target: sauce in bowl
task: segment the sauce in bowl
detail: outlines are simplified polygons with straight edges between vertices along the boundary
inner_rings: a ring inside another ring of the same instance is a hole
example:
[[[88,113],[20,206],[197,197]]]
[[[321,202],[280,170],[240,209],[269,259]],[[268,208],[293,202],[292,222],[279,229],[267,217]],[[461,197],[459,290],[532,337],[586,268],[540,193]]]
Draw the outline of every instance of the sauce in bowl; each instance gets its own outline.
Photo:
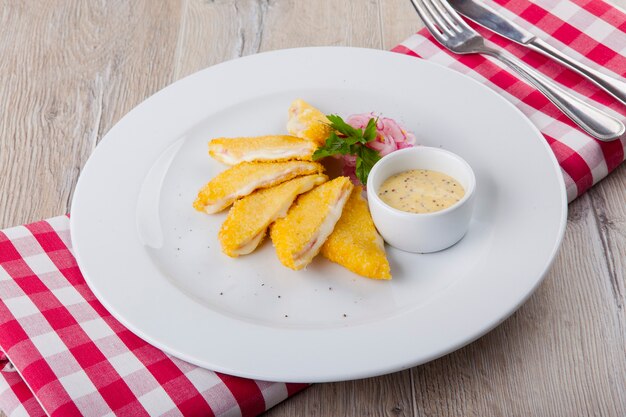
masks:
[[[440,211],[457,203],[465,195],[465,190],[459,182],[450,176],[437,171],[422,169],[411,169],[391,176],[383,182],[378,191],[378,195],[383,202],[396,209],[412,213],[430,213]]]

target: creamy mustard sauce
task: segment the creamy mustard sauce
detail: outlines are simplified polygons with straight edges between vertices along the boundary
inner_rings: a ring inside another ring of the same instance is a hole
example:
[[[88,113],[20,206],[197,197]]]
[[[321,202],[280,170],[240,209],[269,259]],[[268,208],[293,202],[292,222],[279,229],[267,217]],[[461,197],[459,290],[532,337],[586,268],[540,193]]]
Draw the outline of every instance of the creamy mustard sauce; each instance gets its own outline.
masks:
[[[380,188],[378,195],[385,203],[394,208],[411,213],[427,213],[439,211],[452,206],[464,196],[465,191],[459,182],[447,175],[436,171],[419,169],[405,171],[392,176],[385,180]]]

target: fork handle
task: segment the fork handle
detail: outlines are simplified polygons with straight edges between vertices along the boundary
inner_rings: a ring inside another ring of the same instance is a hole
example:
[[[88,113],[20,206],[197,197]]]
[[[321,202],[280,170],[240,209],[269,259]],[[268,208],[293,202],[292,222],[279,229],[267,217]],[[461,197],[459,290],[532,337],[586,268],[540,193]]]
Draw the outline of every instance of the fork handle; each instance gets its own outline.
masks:
[[[531,49],[558,61],[560,63],[572,70],[587,78],[625,104],[626,104],[626,82],[605,74],[576,61],[570,57],[564,54],[541,39],[535,38],[524,45]]]
[[[481,52],[494,57],[500,60],[515,70],[527,81],[533,85],[539,90],[554,104],[588,134],[601,141],[609,141],[617,139],[623,134],[626,129],[623,123],[616,118],[588,104],[561,88],[554,82],[539,72],[508,53],[485,46]]]

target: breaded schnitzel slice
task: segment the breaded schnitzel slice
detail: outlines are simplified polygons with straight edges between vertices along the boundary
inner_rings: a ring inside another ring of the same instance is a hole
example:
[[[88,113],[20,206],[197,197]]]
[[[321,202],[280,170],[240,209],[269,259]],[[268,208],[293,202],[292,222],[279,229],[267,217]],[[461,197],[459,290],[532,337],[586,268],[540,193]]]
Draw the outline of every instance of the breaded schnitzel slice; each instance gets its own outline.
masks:
[[[344,207],[343,212],[332,233],[321,248],[322,255],[333,262],[337,263],[358,274],[372,279],[391,279],[390,268],[385,252],[384,243],[377,231],[374,224],[366,200],[361,196],[362,187],[355,187]]]
[[[301,99],[297,99],[291,103],[288,113],[287,131],[292,135],[313,141],[318,145],[323,145],[332,131],[329,125],[330,122],[322,112]]]
[[[287,135],[272,135],[270,136],[228,138],[218,138],[214,139],[209,142],[209,153],[212,157],[225,164],[234,165],[243,162],[250,162],[255,161],[259,162],[297,160],[311,160],[311,156],[317,147],[315,143],[309,140]]]
[[[218,212],[229,206],[237,199],[247,195],[259,188],[265,188],[273,186],[301,175],[309,175],[323,172],[324,168],[321,164],[315,162],[299,161],[289,161],[276,163],[246,162],[236,165],[220,173],[202,188],[193,204],[196,209],[210,214]]]
[[[224,253],[229,256],[234,257],[251,253],[261,242],[269,225],[277,219],[285,216],[296,197],[327,181],[328,177],[322,174],[314,174],[295,178],[273,187],[262,189],[234,202],[225,221],[222,225],[218,235]]]
[[[283,265],[295,270],[301,269],[307,266],[317,254],[327,238],[332,232],[341,215],[343,208],[351,193],[353,185],[348,177],[338,177],[317,187],[298,198],[285,217],[277,220],[270,228],[270,235],[279,259]]]

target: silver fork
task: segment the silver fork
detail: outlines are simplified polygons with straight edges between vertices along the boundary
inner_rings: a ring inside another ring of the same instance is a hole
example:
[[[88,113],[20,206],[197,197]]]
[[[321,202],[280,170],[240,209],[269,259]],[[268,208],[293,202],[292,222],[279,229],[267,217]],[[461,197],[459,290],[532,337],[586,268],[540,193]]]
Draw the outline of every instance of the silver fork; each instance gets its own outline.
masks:
[[[412,4],[430,32],[438,42],[451,51],[458,54],[465,54],[478,53],[487,55],[498,59],[516,71],[528,82],[533,85],[563,112],[588,134],[602,141],[609,141],[619,138],[626,129],[623,123],[616,118],[590,105],[564,90],[555,83],[536,70],[509,54],[486,45],[483,37],[465,23],[461,17],[444,0],[411,0]]]

